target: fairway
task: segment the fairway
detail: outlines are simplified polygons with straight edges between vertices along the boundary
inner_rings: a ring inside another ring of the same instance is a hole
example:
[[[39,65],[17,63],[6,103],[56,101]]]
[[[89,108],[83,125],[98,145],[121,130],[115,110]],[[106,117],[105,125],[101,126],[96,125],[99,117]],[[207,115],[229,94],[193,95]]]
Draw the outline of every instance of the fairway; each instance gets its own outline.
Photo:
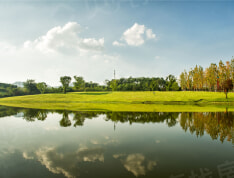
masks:
[[[49,94],[31,95],[14,97],[4,98],[0,99],[0,104],[9,106],[30,108],[47,109],[55,109],[78,110],[87,110],[85,111],[94,110],[123,111],[143,111],[150,112],[155,111],[162,112],[176,112],[195,111],[199,112],[204,111],[226,111],[226,109],[232,110],[234,106],[234,93],[229,93],[228,95],[229,99],[225,99],[225,94],[221,92],[186,92],[180,91],[182,92],[79,92],[63,94]]]

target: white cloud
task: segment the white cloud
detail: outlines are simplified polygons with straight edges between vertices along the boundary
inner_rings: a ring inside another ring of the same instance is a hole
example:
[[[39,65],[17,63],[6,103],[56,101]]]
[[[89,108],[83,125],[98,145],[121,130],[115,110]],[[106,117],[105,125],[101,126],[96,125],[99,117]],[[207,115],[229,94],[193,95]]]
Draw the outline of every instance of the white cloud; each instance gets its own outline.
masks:
[[[82,28],[77,22],[68,22],[67,25],[55,27],[47,31],[44,35],[40,36],[34,40],[26,41],[20,45],[16,46],[16,45],[1,41],[0,44],[0,57],[2,68],[0,71],[0,75],[5,76],[2,82],[11,83],[18,81],[24,81],[29,78],[35,79],[36,82],[43,81],[52,86],[60,86],[59,77],[64,75],[68,75],[72,76],[77,75],[81,75],[88,81],[102,82],[112,74],[113,69],[120,61],[118,54],[111,54],[103,50],[105,41],[104,38],[94,38],[91,36],[83,37],[81,32],[88,29]]]
[[[83,39],[80,43],[80,47],[84,49],[91,50],[102,50],[104,46],[104,38],[102,38],[98,40],[97,40],[93,38],[86,38],[88,39]]]
[[[144,44],[144,39],[143,35],[145,31],[145,27],[144,25],[140,25],[136,23],[132,26],[132,27],[126,30],[123,34],[122,38],[128,45],[133,46],[139,46],[143,44]]]
[[[16,49],[16,47],[12,45],[2,42],[0,42],[0,52],[3,53],[14,53]]]
[[[119,41],[115,41],[111,44],[114,46],[125,46],[125,44],[123,43],[117,42]]]
[[[23,44],[25,48],[37,49],[44,52],[55,52],[66,53],[66,54],[74,52],[78,52],[81,50],[92,50],[90,51],[102,50],[104,47],[104,38],[97,39],[93,38],[81,38],[79,35],[81,31],[81,27],[78,23],[74,22],[69,22],[63,26],[58,26],[53,28],[48,31],[45,35],[38,38],[33,41],[27,41]]]
[[[144,44],[146,39],[155,39],[156,37],[156,36],[151,29],[146,28],[145,25],[141,25],[137,23],[135,23],[132,27],[128,28],[123,34],[120,40],[125,42],[127,45],[132,46],[139,46]],[[118,42],[119,41],[115,41],[111,44],[114,46],[123,46],[126,44],[122,43]]]
[[[146,31],[146,35],[147,39],[155,39],[156,37],[157,36],[153,33],[152,29],[147,29]]]

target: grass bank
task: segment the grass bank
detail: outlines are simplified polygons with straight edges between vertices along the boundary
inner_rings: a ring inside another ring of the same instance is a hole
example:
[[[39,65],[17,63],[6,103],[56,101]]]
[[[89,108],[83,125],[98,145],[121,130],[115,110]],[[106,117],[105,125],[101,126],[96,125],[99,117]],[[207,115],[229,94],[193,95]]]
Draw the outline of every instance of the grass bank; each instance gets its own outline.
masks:
[[[225,111],[227,107],[229,111],[234,111],[234,93],[229,93],[228,95],[229,99],[225,99],[225,94],[221,92],[78,92],[80,93],[57,94],[53,94],[33,95],[14,97],[4,98],[0,99],[0,105],[5,105],[10,106],[31,108],[46,109],[56,109],[79,110],[83,110],[90,111],[88,110],[122,111],[143,111],[150,112],[154,111],[161,112],[179,112],[192,111],[196,112],[221,111]]]

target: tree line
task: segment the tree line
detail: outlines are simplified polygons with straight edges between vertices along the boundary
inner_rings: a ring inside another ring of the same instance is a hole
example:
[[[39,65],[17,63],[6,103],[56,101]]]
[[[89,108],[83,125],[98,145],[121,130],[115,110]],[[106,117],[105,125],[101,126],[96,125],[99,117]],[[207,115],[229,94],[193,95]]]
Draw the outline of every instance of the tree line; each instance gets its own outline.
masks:
[[[107,88],[111,89],[113,91],[176,91],[180,90],[180,88],[178,84],[175,76],[171,75],[170,75],[165,78],[167,79],[157,77],[157,78],[151,77],[153,78],[146,77],[132,78],[134,77],[116,79],[108,80],[105,81]]]
[[[188,91],[223,91],[227,93],[228,91],[233,89],[234,81],[234,58],[230,60],[232,61],[227,61],[225,65],[221,59],[218,65],[214,64],[216,63],[211,63],[209,67],[203,69],[203,67],[197,65],[193,68],[192,68],[187,72],[185,69],[180,75],[179,79],[181,90]]]
[[[57,87],[52,87],[43,82],[36,83],[34,79],[29,79],[23,83],[23,87],[17,87],[16,85],[8,84],[4,84],[0,85],[0,97],[16,96],[25,95],[39,94],[50,93],[64,93],[69,92],[92,91],[177,91],[181,89],[178,84],[175,76],[169,75],[166,79],[157,77],[156,79],[155,77],[149,78],[145,77],[133,78],[134,77],[115,79],[109,80],[105,80],[105,84],[103,85],[90,81],[90,82],[85,81],[82,76],[74,76],[73,78],[74,82],[72,82],[72,77],[68,76],[61,76],[60,79],[61,86]],[[1,94],[1,90],[4,91]]]

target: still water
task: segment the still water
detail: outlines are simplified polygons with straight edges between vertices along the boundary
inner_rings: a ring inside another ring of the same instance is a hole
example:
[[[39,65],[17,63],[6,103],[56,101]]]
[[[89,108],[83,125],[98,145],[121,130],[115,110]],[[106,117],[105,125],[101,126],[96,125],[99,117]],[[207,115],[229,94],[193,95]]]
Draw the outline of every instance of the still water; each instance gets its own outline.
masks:
[[[234,177],[234,112],[218,113],[197,113],[135,112],[87,112],[53,111],[29,109],[12,108],[0,106],[0,177],[5,178],[18,177],[22,178],[27,177],[64,178],[82,177],[81,178],[114,177],[118,178],[123,177],[183,178],[188,177],[194,178],[225,177],[229,178]]]

